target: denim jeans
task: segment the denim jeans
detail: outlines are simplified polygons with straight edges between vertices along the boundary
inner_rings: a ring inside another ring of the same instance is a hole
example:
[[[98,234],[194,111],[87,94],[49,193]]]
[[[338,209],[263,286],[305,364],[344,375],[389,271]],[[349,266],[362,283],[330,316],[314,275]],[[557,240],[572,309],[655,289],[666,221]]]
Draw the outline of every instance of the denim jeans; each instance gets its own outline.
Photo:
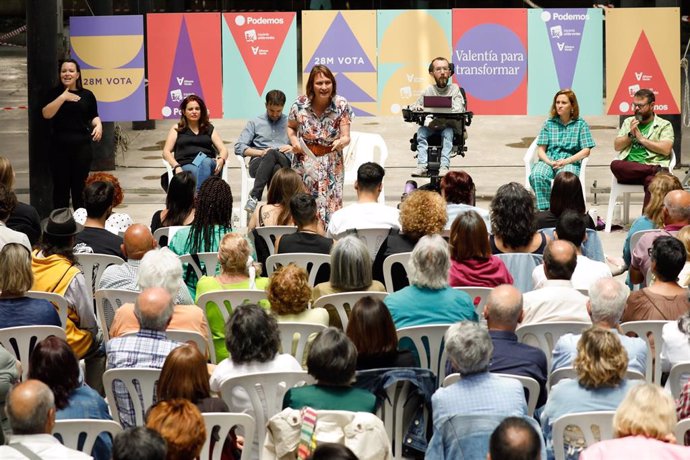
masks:
[[[211,176],[216,166],[216,162],[215,159],[208,157],[203,160],[202,164],[198,167],[191,163],[185,164],[181,166],[183,171],[188,171],[194,174],[196,179],[197,184],[196,186],[198,191],[203,183],[207,178]]]
[[[434,134],[440,133],[443,139],[440,164],[441,162],[441,167],[449,167],[450,163],[450,154],[453,147],[453,137],[454,133],[453,128],[447,127],[442,130],[438,130],[423,126],[418,129],[417,136],[417,164],[426,166],[428,162],[428,138]]]

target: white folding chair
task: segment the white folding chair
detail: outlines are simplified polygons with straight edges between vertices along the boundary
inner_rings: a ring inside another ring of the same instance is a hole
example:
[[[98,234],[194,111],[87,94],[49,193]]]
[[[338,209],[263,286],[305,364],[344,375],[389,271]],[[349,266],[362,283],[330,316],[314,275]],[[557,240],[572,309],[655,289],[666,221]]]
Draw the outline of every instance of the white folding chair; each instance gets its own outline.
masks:
[[[403,460],[403,447],[406,427],[404,423],[406,410],[410,409],[408,403],[412,386],[410,381],[396,381],[385,388],[387,397],[383,400],[378,409],[376,414],[383,422],[389,440],[393,443],[394,460]],[[425,420],[428,416],[428,411],[425,406],[424,410]]]
[[[91,455],[93,447],[99,435],[104,432],[109,434],[113,438],[122,431],[121,426],[116,422],[112,420],[90,419],[67,419],[65,420],[56,420],[54,425],[52,434],[61,441],[64,446]],[[82,439],[80,443],[80,436]]]
[[[247,227],[248,219],[247,213],[243,208],[249,197],[249,193],[254,184],[255,179],[250,176],[248,163],[243,156],[237,155],[233,155],[232,152],[230,156],[234,157],[236,162],[239,166],[241,178],[241,186],[239,211],[240,226],[245,228]]]
[[[187,330],[166,330],[166,337],[170,340],[182,343],[191,342],[195,343],[197,347],[203,356],[208,356],[209,352],[209,345],[207,337],[202,336],[199,332]]]
[[[553,452],[556,460],[565,460],[564,439],[564,434],[566,427],[571,425],[579,427],[584,436],[586,447],[603,440],[613,439],[613,421],[614,411],[598,411],[594,412],[586,412],[564,415],[555,420],[552,427]],[[599,428],[600,438],[596,438],[592,428],[596,426]]]
[[[504,253],[495,255],[502,260],[514,280],[513,285],[523,293],[533,290],[532,272],[535,267],[543,263],[543,256],[539,254],[525,253]]]
[[[110,340],[109,331],[117,309],[126,303],[134,303],[139,293],[138,291],[132,291],[120,289],[98,289],[95,293],[97,316],[103,335],[103,340],[105,344]]]
[[[551,373],[549,377],[548,385],[549,389],[554,386],[562,380],[569,379],[578,379],[577,371],[572,367],[564,367],[556,370]],[[625,379],[630,380],[645,380],[645,375],[638,371],[628,369],[626,372]]]
[[[259,235],[264,240],[269,251],[269,255],[275,254],[275,244],[278,238],[290,234],[294,233],[298,230],[296,226],[264,226],[254,228]]]
[[[578,322],[548,322],[550,323],[530,324],[518,327],[516,333],[519,342],[528,344],[536,347],[542,350],[546,356],[547,360],[547,369],[550,370],[552,366],[552,353],[555,346],[561,336],[568,333],[579,334],[585,329],[591,325],[590,323]]]
[[[398,329],[397,332],[399,343],[404,339],[408,339],[412,341],[419,357],[420,367],[431,370],[437,377],[437,382],[442,382],[445,377],[446,373],[445,365],[446,361],[446,351],[444,345],[444,336],[451,324],[438,324],[434,325],[413,326]]]
[[[349,235],[353,235],[359,238],[367,246],[372,262],[376,257],[378,250],[381,245],[387,238],[390,232],[390,228],[356,228],[347,230],[335,236],[335,241]]]
[[[157,241],[159,247],[168,246],[173,237],[179,230],[184,228],[188,228],[190,226],[171,226],[167,227],[158,227],[153,234],[154,239]],[[162,239],[165,237],[165,240]]]
[[[15,357],[18,361],[22,362],[22,379],[26,380],[28,376],[29,366],[29,360],[31,353],[38,342],[52,335],[66,340],[66,336],[65,329],[57,326],[33,325],[4,328],[0,329],[0,345]]]
[[[647,357],[646,378],[647,382],[660,384],[662,375],[661,360],[661,353],[663,342],[662,330],[664,325],[670,321],[632,321],[620,324],[623,332],[627,335],[633,333],[646,342],[648,358]],[[649,333],[653,340],[653,346],[650,342]],[[654,360],[649,358],[654,355]]]
[[[292,322],[278,322],[278,328],[280,332],[281,344],[283,353],[288,353],[295,357],[298,362],[304,363],[307,352],[307,346],[309,339],[327,328],[323,324]]]
[[[383,269],[384,283],[388,292],[392,294],[395,290],[393,276],[392,274],[393,268],[396,264],[400,264],[404,269],[407,275],[408,263],[411,256],[411,252],[405,252],[403,253],[393,254],[385,258],[383,264]]]
[[[48,301],[52,303],[56,309],[62,326],[64,329],[66,326],[66,322],[68,314],[68,303],[66,299],[61,295],[53,292],[35,291],[27,291],[26,296],[31,298],[38,299],[43,299]]]
[[[125,261],[121,258],[116,256],[103,254],[92,254],[86,253],[84,254],[75,254],[79,266],[85,278],[87,287],[91,302],[92,305],[93,303],[95,291],[100,283],[102,275],[106,268],[111,265],[122,265]]]
[[[122,423],[113,387],[114,382],[119,382],[128,393],[135,413],[135,426],[141,426],[145,425],[144,414],[155,401],[155,390],[161,371],[160,369],[146,368],[119,368],[106,370],[103,376],[103,384],[107,400],[113,420],[121,425]],[[140,387],[138,391],[134,383]]]
[[[351,292],[344,292],[326,295],[319,298],[313,303],[312,308],[325,308],[326,310],[335,309],[342,326],[342,330],[346,330],[349,320],[349,313],[356,302],[363,297],[370,296],[382,300],[384,300],[388,293],[369,291],[353,291]]]
[[[477,314],[481,321],[483,321],[483,315],[484,307],[488,299],[489,294],[492,292],[492,288],[482,287],[473,287],[461,286],[459,287],[454,287],[454,289],[462,291],[468,294],[471,298]]]
[[[690,419],[684,419],[677,422],[674,432],[676,439],[676,443],[680,445],[685,445],[685,436],[687,431],[690,430]]]
[[[255,421],[253,417],[244,413],[230,413],[226,412],[220,413],[201,413],[204,420],[207,435],[206,440],[202,448],[199,458],[203,460],[220,460],[221,458],[223,443],[232,428],[236,426],[242,426],[245,439],[254,439]],[[249,460],[251,457],[252,447],[252,443],[245,443],[242,450],[241,460]],[[219,440],[214,447],[212,455],[211,452],[211,444],[213,431],[217,426],[219,430],[218,433]]]
[[[623,222],[627,224],[630,220],[629,218],[630,204],[630,193],[643,193],[645,188],[641,185],[621,184],[616,179],[615,175],[611,174],[611,190],[608,205],[606,222],[605,227],[605,232],[610,233],[611,229],[616,202],[619,196],[623,194]],[[672,173],[674,168],[676,165],[676,158],[675,153],[672,149],[668,170]]]
[[[345,171],[344,178],[344,184],[349,185],[355,183],[357,176],[357,171],[360,165],[366,162],[375,162],[385,168],[385,164],[388,154],[387,146],[382,136],[374,133],[367,133],[352,131],[350,133],[350,142],[344,149],[343,154]],[[383,185],[378,199],[378,203],[385,204],[385,190]],[[378,152],[378,158],[374,155]]]
[[[213,276],[216,274],[219,263],[218,256],[218,252],[201,252],[196,255],[205,268],[207,276]],[[202,269],[194,260],[191,254],[185,254],[178,257],[183,264],[190,264],[196,273],[198,280],[205,274]],[[214,267],[211,270],[210,267]]]
[[[314,287],[317,274],[322,265],[330,265],[330,255],[326,254],[310,253],[285,253],[281,254],[274,254],[268,257],[266,261],[266,268],[269,278],[279,266],[285,266],[292,263],[306,270],[309,274],[308,281],[310,287]]]
[[[669,385],[674,399],[677,400],[679,397],[683,387],[688,381],[690,377],[690,362],[680,362],[673,365],[670,371],[668,379]]]
[[[306,371],[285,371],[279,372],[253,373],[228,379],[220,386],[220,395],[229,407],[234,407],[232,392],[237,387],[243,389],[247,394],[253,409],[253,414],[256,424],[256,435],[254,439],[261,444],[265,438],[267,421],[274,415],[281,411],[284,395],[290,388],[306,384],[312,384],[316,382]],[[253,440],[245,437],[245,444],[252,444]]]

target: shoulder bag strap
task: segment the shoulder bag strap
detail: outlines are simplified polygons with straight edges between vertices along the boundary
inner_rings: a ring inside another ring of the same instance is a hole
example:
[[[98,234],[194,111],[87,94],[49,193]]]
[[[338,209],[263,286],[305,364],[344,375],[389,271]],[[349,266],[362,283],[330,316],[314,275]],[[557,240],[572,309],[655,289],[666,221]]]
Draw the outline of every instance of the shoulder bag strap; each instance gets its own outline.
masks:
[[[39,456],[24,445],[20,443],[12,443],[7,446],[16,450],[26,457],[31,460],[42,460],[40,456]]]
[[[668,321],[670,319],[668,318],[667,318],[665,313],[660,309],[658,307],[653,300],[647,293],[644,288],[643,290],[642,288],[642,292],[652,305],[663,318],[663,319]]]

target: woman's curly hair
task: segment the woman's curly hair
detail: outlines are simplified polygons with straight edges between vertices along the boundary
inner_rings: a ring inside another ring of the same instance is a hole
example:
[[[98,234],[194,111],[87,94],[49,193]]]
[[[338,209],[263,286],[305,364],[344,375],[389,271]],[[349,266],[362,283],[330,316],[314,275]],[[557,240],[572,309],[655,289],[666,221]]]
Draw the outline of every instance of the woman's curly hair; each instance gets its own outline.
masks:
[[[536,230],[534,215],[535,215],[535,207],[533,195],[519,183],[512,182],[500,186],[490,205],[490,216],[492,232],[501,239],[504,245],[510,248],[517,248],[527,246],[531,241]]]
[[[402,203],[400,207],[400,222],[403,233],[415,241],[424,236],[432,234],[441,234],[446,224],[447,220],[446,201],[437,193],[432,191],[420,190],[416,190],[408,196]]]
[[[577,355],[574,361],[574,366],[578,376],[578,380],[581,385],[588,388],[615,387],[624,379],[628,364],[628,358],[627,353],[619,338],[612,331],[596,326],[592,326],[584,331],[577,345]]]
[[[280,335],[276,318],[260,307],[255,304],[244,304],[236,307],[233,312],[225,327],[225,336],[226,346],[233,363],[237,364],[248,363],[253,361],[266,362],[273,360],[279,350],[280,344]]]
[[[267,290],[268,300],[271,306],[271,310],[277,315],[294,314],[300,313],[306,310],[312,294],[312,290],[308,283],[308,274],[303,268],[296,266],[293,262],[288,265],[280,268],[273,273]]]
[[[85,188],[91,184],[95,182],[107,182],[112,184],[114,189],[113,200],[112,204],[113,208],[117,207],[122,203],[124,196],[123,191],[121,187],[118,179],[113,175],[108,173],[102,172],[93,172],[86,178],[85,183]]]

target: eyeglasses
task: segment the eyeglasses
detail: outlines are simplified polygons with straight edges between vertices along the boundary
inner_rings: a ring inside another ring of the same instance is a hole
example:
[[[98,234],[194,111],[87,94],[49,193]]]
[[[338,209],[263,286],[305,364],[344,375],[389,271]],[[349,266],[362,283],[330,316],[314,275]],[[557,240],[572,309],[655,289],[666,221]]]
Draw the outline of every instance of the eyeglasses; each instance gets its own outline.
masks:
[[[642,104],[637,103],[633,103],[632,106],[633,108],[637,108],[640,109],[650,104],[647,102]]]
[[[653,252],[653,248],[651,247],[649,247],[648,250],[648,254],[651,258]]]

